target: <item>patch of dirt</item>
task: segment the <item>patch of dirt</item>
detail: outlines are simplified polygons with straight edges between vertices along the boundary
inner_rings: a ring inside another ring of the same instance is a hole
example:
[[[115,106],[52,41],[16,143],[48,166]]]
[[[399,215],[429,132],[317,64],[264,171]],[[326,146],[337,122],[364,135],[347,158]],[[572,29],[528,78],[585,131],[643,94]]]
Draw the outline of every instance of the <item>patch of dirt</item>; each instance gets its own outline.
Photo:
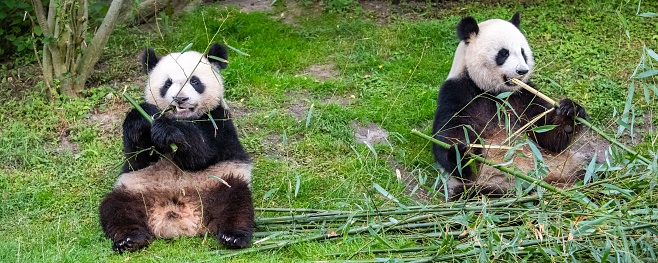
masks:
[[[229,109],[230,117],[233,119],[240,119],[244,117],[246,117],[252,114],[252,111],[247,108],[244,104],[244,99],[241,100],[236,102],[227,101],[227,102]]]
[[[383,24],[387,22],[391,14],[391,5],[390,1],[361,1],[361,7],[365,10],[370,12],[375,19],[378,24]]]
[[[335,78],[338,74],[339,73],[334,64],[327,64],[325,65],[313,65],[306,69],[302,74],[303,75],[307,75],[307,74],[311,76],[318,81],[322,82],[329,79]]]
[[[109,93],[105,98],[105,102],[102,107],[96,107],[88,118],[82,121],[84,124],[94,126],[99,130],[101,137],[105,138],[112,137],[122,137],[122,130],[121,126],[126,114],[132,107],[131,105],[122,98],[118,98],[114,93]]]
[[[308,100],[313,96],[307,91],[287,91],[286,96],[293,99],[292,103],[286,103],[289,112],[297,121],[301,121],[306,119],[311,106]]]
[[[252,12],[265,11],[271,11],[272,9],[271,0],[226,0],[218,2],[222,5],[227,6],[231,5],[239,7],[241,12],[248,13]]]
[[[372,145],[375,144],[389,144],[387,139],[388,135],[388,131],[387,131],[377,124],[371,123],[366,126],[361,126],[358,122],[354,121],[350,125],[355,131],[355,139],[360,142],[366,142]]]
[[[575,139],[572,145],[572,149],[576,150],[578,153],[582,153],[586,160],[591,160],[594,156],[595,152],[597,157],[596,162],[600,164],[605,162],[606,157],[606,153],[611,143],[598,135],[593,131],[588,129],[588,130],[583,131],[579,137]]]
[[[323,104],[326,105],[331,104],[335,104],[341,106],[347,106],[352,104],[355,99],[356,101],[356,97],[355,95],[351,95],[349,96],[332,96],[325,100],[324,100]]]
[[[71,142],[68,137],[69,136],[68,132],[65,132],[61,134],[59,143],[58,144],[55,150],[55,152],[60,153],[64,153],[69,152],[75,154],[79,153],[80,151],[80,147],[78,144],[74,143]]]

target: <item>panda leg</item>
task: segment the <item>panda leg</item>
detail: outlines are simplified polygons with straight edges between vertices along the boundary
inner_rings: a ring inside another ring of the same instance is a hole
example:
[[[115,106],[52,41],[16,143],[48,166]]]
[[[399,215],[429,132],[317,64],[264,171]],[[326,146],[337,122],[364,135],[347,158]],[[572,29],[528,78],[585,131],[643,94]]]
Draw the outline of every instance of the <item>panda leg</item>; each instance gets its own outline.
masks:
[[[105,197],[100,206],[100,221],[106,236],[113,241],[112,249],[120,253],[126,251],[131,252],[136,251],[147,246],[153,241],[155,237],[147,228],[147,217],[144,202],[140,196],[126,191],[118,190],[114,190]]]
[[[254,211],[251,194],[251,191],[247,182],[240,178],[231,176],[222,179],[231,187],[222,186],[211,191],[205,201],[204,208],[208,223],[207,225],[209,229],[214,230],[219,243],[228,248],[245,248],[250,246],[253,232],[255,224],[254,219]]]

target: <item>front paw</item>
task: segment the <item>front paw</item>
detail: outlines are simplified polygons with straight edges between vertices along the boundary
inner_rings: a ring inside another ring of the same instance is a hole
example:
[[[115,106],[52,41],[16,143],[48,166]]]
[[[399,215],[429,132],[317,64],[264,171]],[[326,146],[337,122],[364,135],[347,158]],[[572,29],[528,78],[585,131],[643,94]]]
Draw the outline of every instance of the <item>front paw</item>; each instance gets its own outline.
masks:
[[[153,142],[158,146],[168,149],[170,144],[174,143],[179,146],[185,144],[185,134],[179,129],[174,125],[175,121],[162,117],[161,117],[154,120],[151,130],[151,137]]]
[[[132,232],[126,237],[120,239],[116,239],[113,244],[112,249],[117,252],[121,253],[126,252],[133,252],[143,248],[149,245],[154,238],[154,236],[148,232],[144,230],[137,230]]]
[[[221,230],[221,229],[217,231],[217,239],[224,247],[232,249],[236,249],[249,247],[251,245],[252,233],[251,231],[237,230]]]
[[[582,107],[578,104],[569,99],[564,99],[559,102],[559,106],[556,110],[556,115],[568,116],[569,117],[573,118],[578,117],[583,118],[587,118],[587,114],[584,108]]]

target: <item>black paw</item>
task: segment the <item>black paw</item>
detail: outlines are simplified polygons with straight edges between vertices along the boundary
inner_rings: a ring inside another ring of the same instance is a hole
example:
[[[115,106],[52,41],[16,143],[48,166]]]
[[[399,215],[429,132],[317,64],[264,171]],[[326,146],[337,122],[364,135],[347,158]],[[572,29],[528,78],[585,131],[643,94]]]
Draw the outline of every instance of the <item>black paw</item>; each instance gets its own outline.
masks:
[[[217,239],[224,247],[233,249],[244,248],[251,246],[252,233],[251,231],[237,230],[217,230]]]
[[[556,110],[556,115],[561,115],[570,117],[574,118],[576,117],[587,118],[587,115],[585,109],[578,104],[569,99],[564,99],[559,102],[559,106]]]
[[[175,121],[162,117],[161,117],[154,120],[151,130],[151,137],[153,142],[158,146],[165,148],[169,148],[169,145],[173,143],[180,147],[182,145],[186,143],[185,135],[180,129],[175,126]]]
[[[130,233],[127,237],[120,239],[114,241],[112,248],[115,251],[120,253],[127,252],[133,252],[143,248],[149,245],[152,240],[154,239],[153,235],[143,230],[138,230]]]

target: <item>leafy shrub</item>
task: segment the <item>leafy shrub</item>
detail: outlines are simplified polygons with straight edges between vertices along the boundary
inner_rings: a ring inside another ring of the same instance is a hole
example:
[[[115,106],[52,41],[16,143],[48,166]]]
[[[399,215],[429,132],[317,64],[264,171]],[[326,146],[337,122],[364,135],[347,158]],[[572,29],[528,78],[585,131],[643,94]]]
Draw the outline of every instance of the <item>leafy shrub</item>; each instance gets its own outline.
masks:
[[[32,7],[27,0],[4,0],[0,2],[0,56],[6,59],[10,57],[6,55],[8,54],[20,55],[30,51],[33,44],[34,39],[31,34],[31,20],[25,13],[32,14]],[[41,29],[37,27],[35,30],[35,34],[39,34]]]

